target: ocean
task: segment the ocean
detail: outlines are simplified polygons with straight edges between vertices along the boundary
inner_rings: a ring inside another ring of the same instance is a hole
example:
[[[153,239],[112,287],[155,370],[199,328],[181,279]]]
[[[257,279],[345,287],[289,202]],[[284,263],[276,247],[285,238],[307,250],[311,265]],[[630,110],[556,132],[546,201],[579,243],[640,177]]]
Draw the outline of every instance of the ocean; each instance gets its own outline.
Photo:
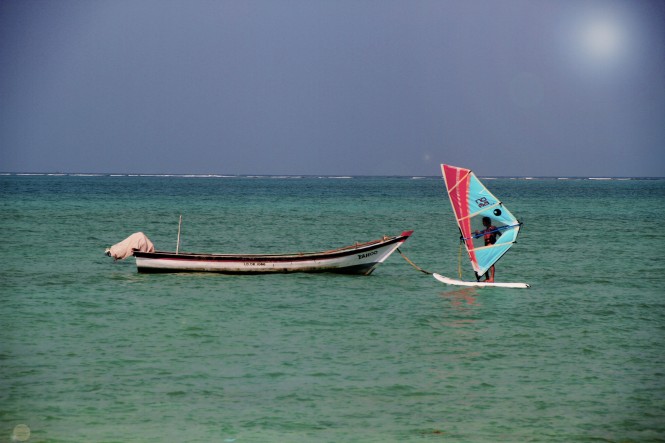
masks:
[[[496,280],[528,282],[530,290],[449,287],[414,269],[396,252],[370,276],[299,274],[240,276],[200,274],[138,275],[133,259],[115,262],[104,254],[104,249],[135,232],[144,232],[160,250],[175,250],[179,215],[183,217],[180,250],[186,252],[290,252],[323,250],[415,230],[401,249],[416,265],[455,278],[459,267],[459,235],[441,177],[258,177],[5,174],[0,177],[0,226],[3,238],[0,257],[0,441],[77,442],[665,442],[665,296],[660,283],[665,277],[665,231],[658,226],[665,218],[665,179],[617,180],[488,178],[485,183],[524,224],[519,241],[497,265]],[[464,278],[472,278],[468,260],[462,255]]]

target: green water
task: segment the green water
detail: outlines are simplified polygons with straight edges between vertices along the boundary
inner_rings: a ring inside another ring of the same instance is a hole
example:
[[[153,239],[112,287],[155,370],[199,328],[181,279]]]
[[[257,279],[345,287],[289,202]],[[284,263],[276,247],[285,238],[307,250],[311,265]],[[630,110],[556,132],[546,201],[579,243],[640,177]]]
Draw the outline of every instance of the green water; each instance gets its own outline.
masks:
[[[533,286],[530,290],[450,288],[417,271],[395,254],[369,277],[320,274],[294,274],[253,276],[137,274],[132,259],[116,263],[102,254],[105,248],[140,230],[147,234],[159,249],[175,250],[179,214],[183,215],[181,250],[193,252],[292,252],[326,249],[414,229],[414,233],[401,250],[426,270],[457,277],[459,236],[441,178],[249,178],[22,176],[0,176],[0,226],[3,236],[0,258],[0,441],[10,441],[18,424],[30,427],[30,442],[381,442],[426,441],[467,442],[632,442],[665,441],[665,301],[659,283],[665,274],[665,232],[658,226],[665,217],[665,180],[488,180],[486,184],[525,225],[518,243],[497,266],[497,281],[526,281]],[[468,262],[462,262],[466,278],[471,278]]]

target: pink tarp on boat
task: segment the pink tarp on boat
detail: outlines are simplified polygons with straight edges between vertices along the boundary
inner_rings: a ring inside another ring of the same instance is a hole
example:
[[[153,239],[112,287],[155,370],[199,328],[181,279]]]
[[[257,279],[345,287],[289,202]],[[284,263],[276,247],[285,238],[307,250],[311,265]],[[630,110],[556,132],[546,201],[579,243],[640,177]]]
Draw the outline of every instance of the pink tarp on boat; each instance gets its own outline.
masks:
[[[154,252],[154,248],[153,244],[145,234],[141,232],[138,232],[133,234],[121,242],[114,245],[107,249],[106,250],[106,254],[114,258],[115,260],[124,259],[133,255],[133,250],[138,250],[142,252]]]

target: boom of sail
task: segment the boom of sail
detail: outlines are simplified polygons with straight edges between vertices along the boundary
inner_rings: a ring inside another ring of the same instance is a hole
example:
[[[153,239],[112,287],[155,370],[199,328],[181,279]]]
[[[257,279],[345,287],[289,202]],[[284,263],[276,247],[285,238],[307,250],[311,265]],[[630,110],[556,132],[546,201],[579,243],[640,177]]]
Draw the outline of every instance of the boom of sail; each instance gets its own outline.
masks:
[[[515,243],[522,224],[512,214],[480,181],[472,171],[468,169],[442,164],[442,171],[449,197],[461,234],[461,239],[466,249],[477,278],[486,273],[511,247]],[[489,217],[491,221],[490,227],[483,225],[484,217]],[[495,240],[493,244],[486,244],[485,239],[490,237]]]

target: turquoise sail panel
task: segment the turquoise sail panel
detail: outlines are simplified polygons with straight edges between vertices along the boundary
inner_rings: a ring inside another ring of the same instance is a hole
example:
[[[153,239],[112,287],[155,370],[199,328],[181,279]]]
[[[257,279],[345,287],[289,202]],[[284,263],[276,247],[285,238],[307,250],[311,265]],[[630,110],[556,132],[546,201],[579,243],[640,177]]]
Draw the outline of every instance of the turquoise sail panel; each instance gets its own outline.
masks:
[[[508,251],[512,244],[510,244],[499,246],[495,244],[493,246],[486,249],[476,249],[475,253],[477,258],[479,269],[480,270],[476,271],[478,275],[482,275]]]
[[[503,206],[500,202],[477,178],[473,172],[469,182],[469,210],[470,214],[482,217],[486,216],[504,225],[510,225],[518,223],[517,219]]]
[[[472,261],[473,268],[478,276],[485,274],[510,248],[516,240],[520,227],[520,223],[514,216],[484,185],[472,172],[468,184],[468,215],[471,225],[471,231],[474,235],[470,246],[469,242],[465,243]],[[485,217],[490,218],[490,224],[493,228],[491,234],[495,240],[494,244],[486,245],[485,240],[488,228],[482,224]]]

